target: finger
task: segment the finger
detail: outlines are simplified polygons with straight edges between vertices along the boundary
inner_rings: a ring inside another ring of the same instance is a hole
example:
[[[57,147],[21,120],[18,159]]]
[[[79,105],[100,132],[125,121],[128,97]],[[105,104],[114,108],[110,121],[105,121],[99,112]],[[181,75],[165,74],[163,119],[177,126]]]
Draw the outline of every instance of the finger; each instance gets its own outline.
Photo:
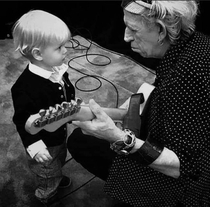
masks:
[[[37,153],[34,158],[37,162],[40,162],[40,155]]]
[[[47,149],[45,149],[41,151],[35,156],[35,160],[38,162],[41,162],[50,161],[52,158]]]
[[[39,158],[35,157],[33,158],[38,162],[39,162]]]
[[[36,161],[40,163],[43,163],[45,161],[40,157],[38,157],[34,159],[36,160]]]
[[[82,129],[81,128],[82,133],[86,135],[90,135],[88,132]]]
[[[89,102],[89,106],[91,110],[95,115],[97,118],[102,119],[107,118],[108,116],[102,109],[99,104],[98,104],[92,99],[90,99]]]
[[[49,161],[51,159],[46,156],[48,155],[43,154],[42,157],[41,157],[43,161]]]
[[[76,126],[79,126],[80,125],[80,121],[72,121],[72,124]]]
[[[72,121],[72,125],[73,124],[78,127],[82,128],[91,127],[90,121],[81,121],[83,122],[77,121]]]
[[[52,157],[49,152],[50,151],[46,150],[45,155],[48,160],[48,161],[52,159]]]

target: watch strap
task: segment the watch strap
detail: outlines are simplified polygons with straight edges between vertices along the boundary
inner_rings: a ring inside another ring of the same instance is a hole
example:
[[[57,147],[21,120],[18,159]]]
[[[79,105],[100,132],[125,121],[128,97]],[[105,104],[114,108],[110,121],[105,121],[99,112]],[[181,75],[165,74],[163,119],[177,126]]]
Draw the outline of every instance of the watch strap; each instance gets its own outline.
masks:
[[[115,142],[111,144],[110,143],[110,148],[118,154],[121,155],[128,155],[129,153],[133,148],[136,142],[136,138],[135,134],[131,131],[127,129],[124,130],[125,134],[125,138],[124,136],[123,140],[118,140]]]

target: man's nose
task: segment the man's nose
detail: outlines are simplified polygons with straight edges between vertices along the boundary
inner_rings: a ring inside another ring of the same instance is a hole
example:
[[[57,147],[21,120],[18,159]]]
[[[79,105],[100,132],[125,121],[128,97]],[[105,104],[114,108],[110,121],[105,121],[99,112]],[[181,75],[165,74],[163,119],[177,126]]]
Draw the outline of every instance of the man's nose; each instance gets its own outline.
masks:
[[[125,42],[129,42],[133,40],[133,38],[128,28],[126,28],[125,31],[124,36],[124,40]]]

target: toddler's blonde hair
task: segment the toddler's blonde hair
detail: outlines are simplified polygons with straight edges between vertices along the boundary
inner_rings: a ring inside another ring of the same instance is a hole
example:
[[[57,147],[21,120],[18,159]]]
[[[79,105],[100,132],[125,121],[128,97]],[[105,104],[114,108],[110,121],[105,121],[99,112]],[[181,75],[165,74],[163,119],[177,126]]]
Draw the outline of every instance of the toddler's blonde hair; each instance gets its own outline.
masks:
[[[71,36],[70,30],[69,29],[67,25],[59,18],[54,15],[44,11],[40,10],[32,10],[20,17],[20,18],[15,24],[13,27],[13,37],[14,41],[15,49],[20,51],[22,55],[29,58],[33,49],[33,48],[37,48],[42,49],[47,45],[54,41],[56,41],[62,44],[62,43],[67,41]]]

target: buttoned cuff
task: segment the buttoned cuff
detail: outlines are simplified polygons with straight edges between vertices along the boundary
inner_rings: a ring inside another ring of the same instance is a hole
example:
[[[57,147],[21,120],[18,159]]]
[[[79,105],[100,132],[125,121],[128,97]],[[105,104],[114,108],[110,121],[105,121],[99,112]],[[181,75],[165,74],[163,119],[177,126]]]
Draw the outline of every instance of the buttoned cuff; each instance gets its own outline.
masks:
[[[31,157],[33,159],[36,154],[40,151],[47,148],[45,144],[42,140],[40,140],[36,142],[31,145],[28,146],[26,150],[27,150],[27,151]]]

